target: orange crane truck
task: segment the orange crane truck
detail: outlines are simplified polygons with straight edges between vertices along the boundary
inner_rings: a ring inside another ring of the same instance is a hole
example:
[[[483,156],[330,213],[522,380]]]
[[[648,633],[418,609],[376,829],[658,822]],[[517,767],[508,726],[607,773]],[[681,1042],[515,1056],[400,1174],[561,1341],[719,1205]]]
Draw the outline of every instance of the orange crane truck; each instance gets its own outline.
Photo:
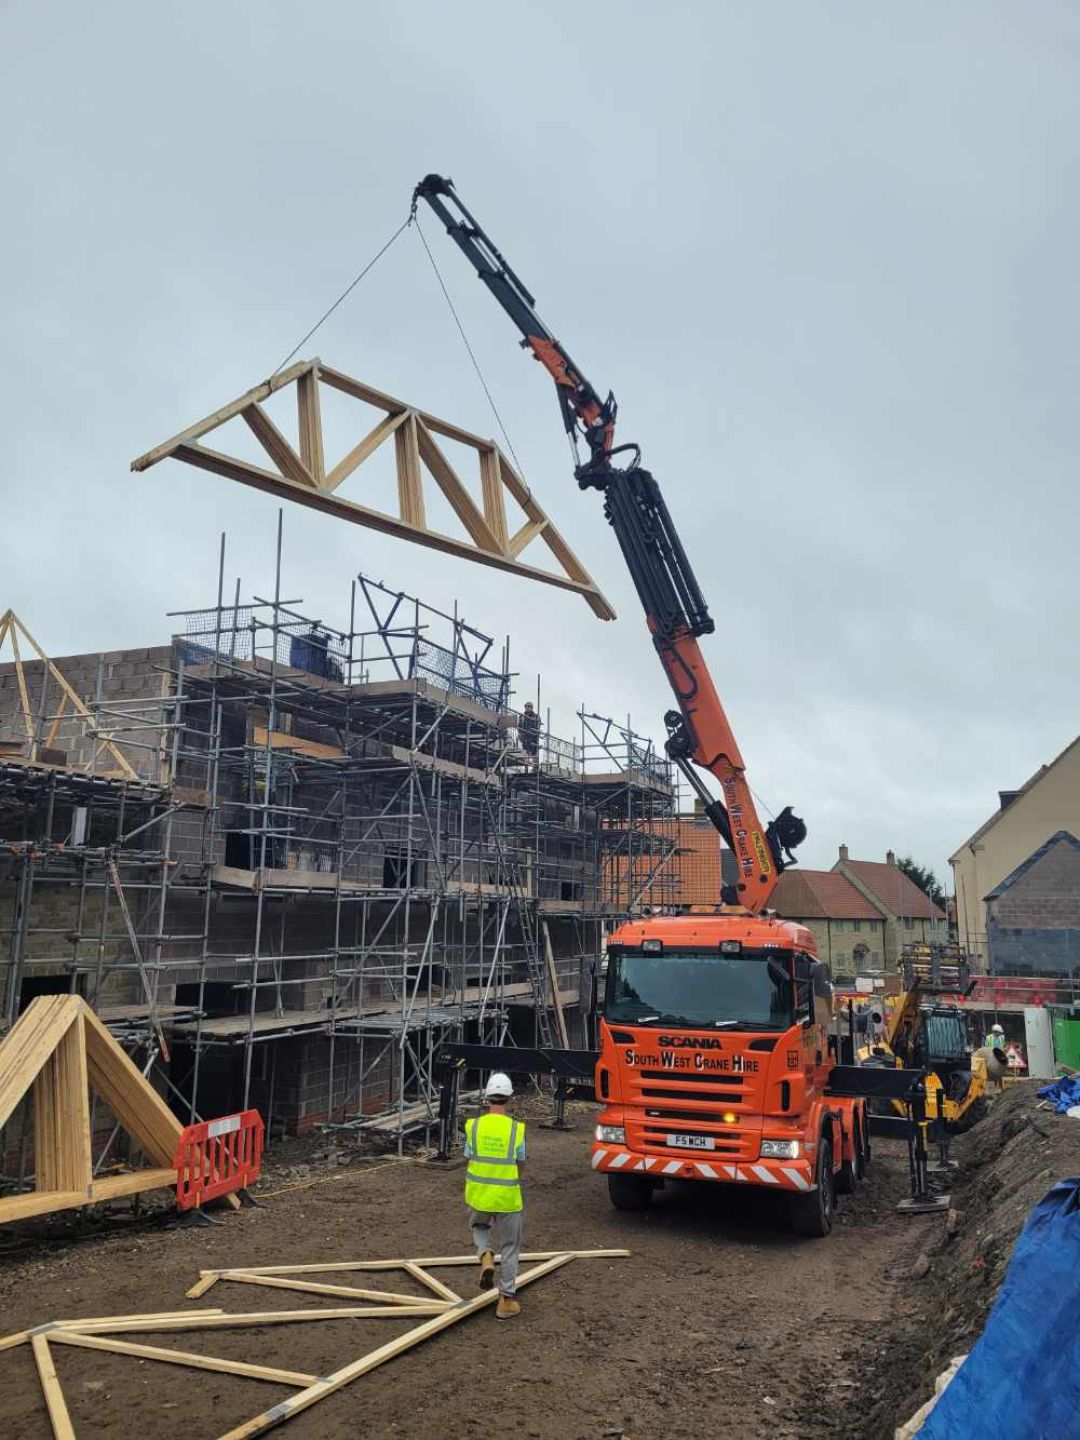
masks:
[[[619,1209],[642,1209],[656,1189],[674,1179],[788,1191],[794,1227],[819,1236],[831,1230],[836,1190],[853,1190],[870,1155],[864,1098],[831,1090],[831,988],[809,929],[774,917],[766,908],[777,880],[807,831],[790,807],[762,826],[739,749],[698,641],[716,628],[656,479],[642,467],[639,446],[615,443],[616,401],[610,391],[604,400],[535,311],[534,299],[444,177],[429,174],[414,190],[413,211],[425,200],[521,333],[521,343],[550,374],[576,459],[575,477],[581,489],[597,489],[644,609],[649,633],[678,705],[665,714],[666,748],[736,859],[737,879],[722,890],[715,913],[646,917],[623,924],[609,936],[607,977],[595,1072],[595,1092],[603,1104],[592,1151],[592,1168],[606,1175],[612,1202]],[[713,797],[700,772],[714,776],[721,796]]]

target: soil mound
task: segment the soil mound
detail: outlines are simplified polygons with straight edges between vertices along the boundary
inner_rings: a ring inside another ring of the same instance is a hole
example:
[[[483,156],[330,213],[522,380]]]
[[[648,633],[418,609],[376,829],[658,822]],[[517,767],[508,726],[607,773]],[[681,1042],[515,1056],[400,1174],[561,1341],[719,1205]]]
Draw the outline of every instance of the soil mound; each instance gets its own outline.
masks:
[[[967,1353],[978,1338],[1009,1263],[1016,1239],[1030,1211],[1057,1180],[1080,1175],[1080,1121],[1041,1107],[1036,1093],[1043,1081],[1011,1084],[980,1123],[955,1142],[952,1154],[961,1167],[951,1186],[953,1211],[924,1249],[930,1266],[915,1263],[924,1257],[912,1255],[912,1269],[900,1284],[914,1303],[914,1314],[901,1318],[890,1356],[883,1362],[878,1401],[868,1413],[868,1440],[892,1440],[895,1427],[907,1419],[933,1393],[933,1381],[955,1356]]]

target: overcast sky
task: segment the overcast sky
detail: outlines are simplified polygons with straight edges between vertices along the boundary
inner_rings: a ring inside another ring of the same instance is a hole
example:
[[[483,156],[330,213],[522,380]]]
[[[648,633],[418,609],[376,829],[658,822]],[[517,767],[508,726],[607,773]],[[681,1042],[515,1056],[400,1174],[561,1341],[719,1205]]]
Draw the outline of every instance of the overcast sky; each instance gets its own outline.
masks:
[[[74,5],[6,4],[0,53],[4,457],[0,511],[0,609],[11,604],[52,655],[162,642],[167,611],[214,602],[219,532],[228,531],[227,573],[263,595],[272,587],[276,501],[173,461],[135,477],[129,460],[265,378],[405,216],[413,183],[431,169],[446,173],[538,299],[539,311],[599,388],[618,394],[621,438],[637,440],[664,489],[718,623],[706,649],[758,793],[773,810],[792,802],[810,827],[803,863],[827,868],[842,841],[864,859],[907,851],[938,869],[995,804],[1080,730],[1077,656],[1080,13],[1075,3],[727,3],[519,3]],[[605,626],[578,599],[290,506],[285,513],[285,590],[328,623],[347,624],[349,583],[357,569],[415,592],[510,640],[521,699],[540,686],[554,729],[572,735],[579,703],[658,735],[669,697],[597,494],[578,492],[549,382],[432,217],[424,227],[532,487],[621,614]],[[496,427],[416,235],[408,231],[303,352],[486,436]],[[372,462],[342,492],[378,505],[389,477]]]

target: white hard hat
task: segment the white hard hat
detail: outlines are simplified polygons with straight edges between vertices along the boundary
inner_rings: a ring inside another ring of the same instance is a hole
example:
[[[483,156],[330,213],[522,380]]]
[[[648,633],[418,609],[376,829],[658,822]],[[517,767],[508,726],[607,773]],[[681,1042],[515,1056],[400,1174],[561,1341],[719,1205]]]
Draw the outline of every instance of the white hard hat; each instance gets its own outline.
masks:
[[[484,1094],[484,1099],[508,1099],[514,1094],[511,1080],[505,1073],[497,1072],[491,1075],[485,1087]]]
[[[999,1023],[995,1023],[991,1028],[991,1033],[1004,1034],[1003,1027]]]

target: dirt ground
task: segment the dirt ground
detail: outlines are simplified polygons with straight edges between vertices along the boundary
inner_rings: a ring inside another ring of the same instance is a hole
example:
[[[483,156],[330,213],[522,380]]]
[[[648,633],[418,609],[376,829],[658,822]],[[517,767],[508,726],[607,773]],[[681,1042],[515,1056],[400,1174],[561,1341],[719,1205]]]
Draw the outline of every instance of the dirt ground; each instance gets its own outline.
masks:
[[[913,1258],[942,1232],[941,1219],[899,1219],[893,1206],[906,1192],[906,1151],[877,1144],[869,1183],[844,1204],[830,1239],[798,1240],[785,1230],[774,1195],[702,1185],[666,1192],[645,1215],[618,1214],[609,1205],[604,1182],[588,1168],[591,1110],[575,1105],[570,1133],[532,1126],[527,1181],[526,1246],[530,1249],[629,1247],[632,1259],[578,1261],[523,1292],[521,1319],[500,1323],[485,1311],[358,1381],[282,1427],[287,1440],[354,1440],[358,1435],[450,1440],[511,1435],[546,1440],[654,1440],[671,1435],[781,1440],[876,1440],[892,1433],[880,1414],[881,1368],[894,1363],[897,1329],[915,1332],[929,1324],[939,1296],[906,1280]],[[201,1268],[467,1252],[460,1168],[389,1159],[327,1166],[309,1142],[306,1148],[279,1146],[262,1184],[265,1208],[226,1214],[220,1227],[183,1230],[151,1216],[114,1230],[74,1230],[69,1223],[0,1253],[0,1333],[58,1318],[216,1305],[235,1310],[331,1305],[334,1301],[222,1282],[200,1302],[183,1298]],[[291,1393],[274,1384],[55,1346],[56,1360],[80,1440],[119,1436],[216,1437]],[[324,1375],[408,1327],[407,1322],[348,1320],[315,1325],[130,1338]],[[0,1433],[8,1440],[47,1440],[50,1433],[29,1348],[0,1352]],[[376,1282],[400,1291],[416,1287],[396,1275]],[[913,1394],[920,1370],[892,1391]],[[472,1272],[458,1272],[465,1293],[472,1293]]]

